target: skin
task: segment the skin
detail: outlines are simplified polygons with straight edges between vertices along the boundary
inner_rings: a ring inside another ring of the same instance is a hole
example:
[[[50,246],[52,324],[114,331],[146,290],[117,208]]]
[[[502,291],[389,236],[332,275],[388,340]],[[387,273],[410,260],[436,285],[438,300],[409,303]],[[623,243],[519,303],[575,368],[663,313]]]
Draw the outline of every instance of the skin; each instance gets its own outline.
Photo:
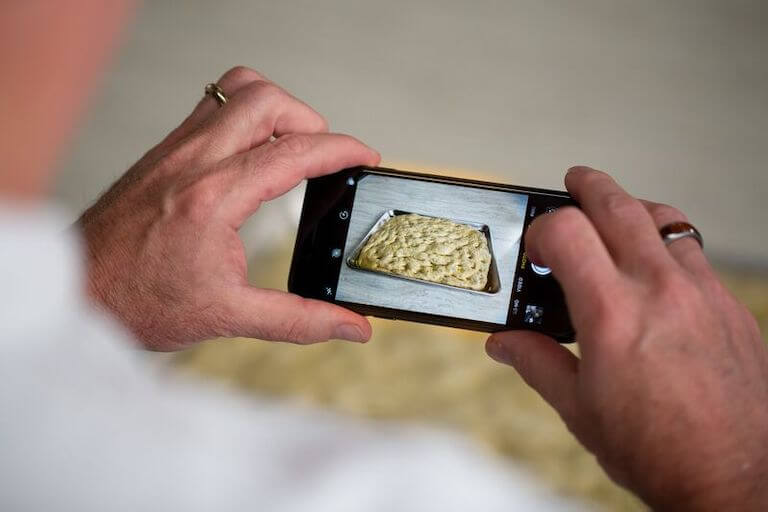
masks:
[[[371,326],[364,317],[335,305],[249,285],[244,247],[236,231],[265,201],[281,196],[305,179],[357,165],[378,165],[379,154],[350,136],[327,133],[327,124],[322,116],[255,71],[240,67],[228,71],[218,82],[230,99],[221,109],[212,98],[205,97],[186,120],[138,162],[79,220],[88,246],[91,296],[118,316],[149,349],[174,350],[203,339],[221,336],[244,336],[262,339],[308,343],[338,338],[361,342],[370,338]]]
[[[566,176],[565,185],[584,209],[564,208],[535,220],[525,237],[531,259],[550,268],[563,287],[580,348],[580,358],[550,338],[537,333],[522,331],[493,334],[485,347],[495,360],[510,365],[557,410],[572,433],[589,449],[612,478],[634,492],[656,510],[767,510],[768,498],[768,354],[753,316],[722,286],[695,240],[688,238],[665,246],[658,235],[659,227],[686,218],[682,213],[669,206],[639,201],[628,194],[607,174],[585,167],[573,167]]]
[[[658,227],[685,217],[672,207],[634,200],[606,174],[586,168],[573,168],[565,184],[584,209],[563,208],[534,222],[525,236],[530,258],[551,268],[564,288],[581,350],[581,359],[543,335],[523,331],[495,334],[486,346],[492,358],[512,366],[557,410],[576,437],[595,454],[610,476],[659,510],[764,510],[768,508],[767,457],[768,358],[753,317],[721,286],[696,243],[689,239],[665,247],[658,237]],[[185,121],[139,161],[79,220],[87,243],[90,296],[124,322],[149,349],[173,350],[209,337],[234,335],[306,343],[335,337],[363,341],[370,336],[370,324],[361,316],[331,305],[249,285],[245,278],[245,255],[236,229],[264,202],[281,195],[307,177],[329,173],[353,165],[377,165],[379,154],[349,136],[327,133],[327,125],[320,115],[253,70],[235,67],[218,81],[231,100],[223,109],[205,97]],[[0,118],[6,120],[0,139],[4,163],[0,176],[0,199],[7,201],[43,201],[55,161],[129,9],[121,2],[26,0],[4,4],[0,18],[0,43],[11,50],[0,53],[0,67],[7,77],[0,100]]]

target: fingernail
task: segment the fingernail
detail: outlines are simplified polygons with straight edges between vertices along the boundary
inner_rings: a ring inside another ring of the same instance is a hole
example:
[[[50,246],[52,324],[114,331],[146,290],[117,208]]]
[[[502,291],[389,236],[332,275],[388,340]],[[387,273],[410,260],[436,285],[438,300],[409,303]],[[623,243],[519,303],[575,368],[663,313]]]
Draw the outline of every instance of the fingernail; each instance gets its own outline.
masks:
[[[337,327],[334,333],[334,337],[341,339],[358,342],[364,342],[368,340],[360,328],[353,324],[342,324]]]

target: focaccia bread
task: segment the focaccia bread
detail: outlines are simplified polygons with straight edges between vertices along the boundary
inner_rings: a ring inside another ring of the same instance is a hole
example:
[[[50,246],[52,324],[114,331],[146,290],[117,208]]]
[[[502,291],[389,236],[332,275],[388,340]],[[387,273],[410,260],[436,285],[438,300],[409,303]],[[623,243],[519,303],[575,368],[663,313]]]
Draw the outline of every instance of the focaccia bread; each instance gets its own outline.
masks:
[[[370,237],[360,251],[356,262],[359,267],[474,290],[481,290],[486,287],[491,258],[486,238],[483,233],[468,226],[441,218],[427,217],[415,214],[407,214],[393,217],[387,221]]]

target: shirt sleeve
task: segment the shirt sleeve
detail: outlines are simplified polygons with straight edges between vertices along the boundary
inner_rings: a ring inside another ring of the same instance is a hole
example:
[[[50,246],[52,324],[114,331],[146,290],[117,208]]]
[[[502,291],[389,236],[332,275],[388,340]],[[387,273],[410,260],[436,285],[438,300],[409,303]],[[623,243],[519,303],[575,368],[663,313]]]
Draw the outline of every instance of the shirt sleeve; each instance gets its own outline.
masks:
[[[519,470],[488,455],[461,437],[436,431],[336,416],[326,411],[301,409],[266,399],[256,399],[157,370],[148,353],[141,351],[119,325],[89,308],[77,294],[77,274],[51,265],[52,261],[76,260],[73,250],[35,239],[26,226],[8,247],[29,248],[29,253],[6,251],[0,261],[0,401],[0,510],[29,511],[225,511],[248,510],[333,512],[386,511],[442,511],[578,510],[579,506],[550,495]]]

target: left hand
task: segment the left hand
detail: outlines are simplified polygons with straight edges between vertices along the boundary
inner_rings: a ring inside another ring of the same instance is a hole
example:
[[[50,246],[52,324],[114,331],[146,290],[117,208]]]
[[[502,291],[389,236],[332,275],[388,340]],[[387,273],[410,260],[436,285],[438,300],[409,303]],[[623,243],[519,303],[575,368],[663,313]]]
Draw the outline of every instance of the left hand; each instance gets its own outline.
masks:
[[[88,250],[89,294],[114,313],[149,349],[173,350],[204,339],[220,336],[241,336],[306,343],[336,338],[365,342],[372,331],[366,318],[326,302],[304,299],[295,295],[251,286],[246,280],[246,255],[237,230],[263,203],[284,194],[306,178],[327,174],[356,165],[377,166],[380,155],[350,136],[327,133],[327,123],[318,113],[253,70],[240,67],[228,71],[218,83],[230,99],[221,109],[212,98],[205,97],[182,124],[140,160],[80,219]]]

